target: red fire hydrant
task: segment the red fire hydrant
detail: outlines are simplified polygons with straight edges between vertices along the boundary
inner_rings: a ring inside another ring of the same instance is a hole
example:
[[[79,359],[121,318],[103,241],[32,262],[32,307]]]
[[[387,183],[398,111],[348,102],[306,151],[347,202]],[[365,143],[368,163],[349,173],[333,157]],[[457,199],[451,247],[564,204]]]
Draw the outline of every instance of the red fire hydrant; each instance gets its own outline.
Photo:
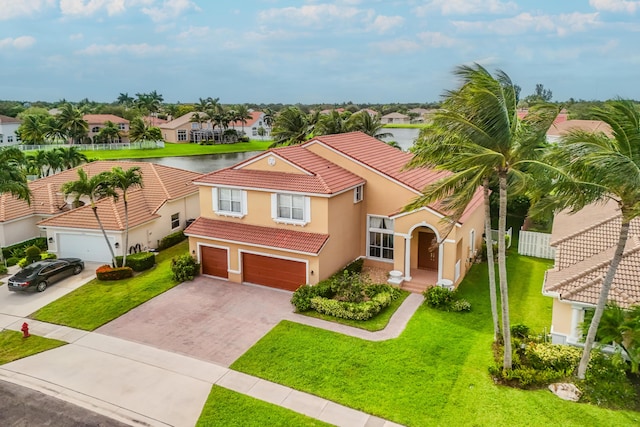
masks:
[[[22,326],[21,330],[23,333],[23,338],[26,338],[30,336],[29,331],[29,327],[27,323],[25,321]]]

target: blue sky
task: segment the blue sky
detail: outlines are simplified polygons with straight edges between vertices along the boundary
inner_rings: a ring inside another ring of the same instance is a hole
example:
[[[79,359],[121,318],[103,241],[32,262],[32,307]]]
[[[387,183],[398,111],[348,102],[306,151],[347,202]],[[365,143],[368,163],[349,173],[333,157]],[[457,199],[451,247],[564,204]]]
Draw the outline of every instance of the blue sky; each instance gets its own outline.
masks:
[[[280,0],[0,0],[0,99],[56,101],[63,98],[74,102],[86,97],[99,102],[113,102],[119,94],[158,91],[167,102],[194,102],[200,97],[219,97],[221,103],[338,103],[350,101],[357,103],[423,102],[438,101],[445,90],[457,87],[451,71],[460,64],[477,62],[491,70],[502,69],[522,88],[522,97],[533,93],[536,82],[553,91],[553,100],[627,98],[640,99],[640,1],[622,0],[389,0],[290,1]]]

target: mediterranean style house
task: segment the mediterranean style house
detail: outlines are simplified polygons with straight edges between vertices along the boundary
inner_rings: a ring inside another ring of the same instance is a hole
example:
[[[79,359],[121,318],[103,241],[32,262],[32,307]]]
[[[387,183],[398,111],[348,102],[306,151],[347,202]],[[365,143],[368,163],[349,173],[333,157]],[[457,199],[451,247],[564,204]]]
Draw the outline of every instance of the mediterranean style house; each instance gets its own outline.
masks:
[[[420,195],[423,188],[446,174],[425,168],[405,170],[404,166],[413,156],[360,132],[316,137],[300,145],[271,149],[231,167],[200,176],[194,182],[200,190],[200,217],[185,230],[192,254],[198,258],[204,274],[240,283],[245,282],[295,291],[302,284],[312,285],[328,277],[355,259],[365,258],[365,265],[391,271],[398,284],[417,291],[438,283],[449,286],[457,285],[472,263],[481,244],[484,217],[482,193],[478,191],[458,223],[444,222],[446,214],[435,204],[406,212],[403,207]]]
[[[125,227],[124,204],[121,196],[116,203],[110,198],[97,201],[99,215],[116,255],[123,255],[124,251],[157,248],[159,240],[170,233],[184,229],[188,219],[196,218],[199,214],[198,188],[191,183],[200,173],[144,162],[110,161],[96,161],[50,176],[29,182],[32,195],[31,204],[5,193],[0,196],[0,245],[4,247],[36,237],[47,237],[49,251],[60,257],[77,257],[87,261],[108,263],[112,259],[109,250],[89,204],[78,207],[74,206],[72,196],[66,198],[60,190],[64,183],[78,179],[77,169],[82,168],[89,177],[117,166],[127,169],[136,166],[141,168],[144,187],[129,191],[129,248],[124,248],[124,235]]]
[[[610,265],[619,236],[621,215],[617,206],[613,201],[605,204],[589,205],[573,215],[563,211],[554,219],[551,243],[556,249],[554,267],[546,272],[543,288],[543,294],[553,298],[553,305],[551,335],[553,343],[574,344],[581,340],[580,324],[584,321],[585,311],[594,309],[599,296],[603,279]],[[627,244],[622,260],[619,265],[608,298],[624,308],[634,305],[640,304],[640,219],[632,220]]]
[[[410,116],[396,112],[394,112],[382,116],[380,119],[382,124],[409,124],[411,121]]]
[[[110,121],[116,125],[121,133],[116,142],[125,143],[129,142],[128,134],[129,128],[129,121],[123,118],[110,114],[86,114],[82,117],[88,124],[88,136],[93,142],[102,128],[104,128],[106,123]]]
[[[218,126],[214,129],[211,123],[206,121],[198,122],[192,120],[197,112],[190,112],[175,119],[158,125],[162,132],[163,138],[166,142],[175,143],[182,143],[199,142],[208,138],[219,142],[221,130]],[[233,129],[254,139],[258,137],[263,137],[270,138],[271,128],[264,121],[265,113],[258,111],[251,111],[251,117],[244,122],[238,121],[230,122],[227,129]],[[264,129],[264,134],[260,135],[260,128]]]
[[[21,120],[8,116],[0,115],[0,148],[5,147],[17,145],[20,143],[20,138],[18,134],[17,135],[17,130],[21,124]]]

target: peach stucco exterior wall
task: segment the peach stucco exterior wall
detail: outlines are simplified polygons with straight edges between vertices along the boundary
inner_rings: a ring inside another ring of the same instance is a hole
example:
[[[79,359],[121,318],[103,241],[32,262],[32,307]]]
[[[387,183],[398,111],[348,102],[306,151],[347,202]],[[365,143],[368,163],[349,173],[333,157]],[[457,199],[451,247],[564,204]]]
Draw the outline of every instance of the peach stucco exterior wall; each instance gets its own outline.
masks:
[[[554,298],[552,310],[552,329],[554,333],[563,334],[569,336],[571,335],[572,305],[561,301],[556,298]]]
[[[282,160],[282,159],[272,155],[267,155],[250,163],[243,165],[242,169],[255,170],[261,170],[272,172],[282,172],[291,173],[304,174],[305,172],[286,161]]]

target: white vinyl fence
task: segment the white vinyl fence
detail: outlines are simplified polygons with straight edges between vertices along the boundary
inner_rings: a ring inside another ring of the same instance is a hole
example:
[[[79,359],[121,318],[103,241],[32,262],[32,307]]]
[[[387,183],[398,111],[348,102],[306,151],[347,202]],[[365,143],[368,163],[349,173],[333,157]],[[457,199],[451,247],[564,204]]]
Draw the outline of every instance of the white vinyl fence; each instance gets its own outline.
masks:
[[[160,140],[161,141],[144,141],[124,143],[87,144],[56,144],[34,145],[16,145],[15,147],[23,151],[42,150],[52,150],[58,147],[75,147],[79,150],[93,151],[100,150],[118,150],[141,149],[147,149],[164,148],[164,141]]]
[[[520,230],[519,236],[518,253],[522,255],[544,258],[553,259],[555,258],[555,248],[550,246],[551,234],[525,231]]]
[[[512,227],[510,227],[507,231],[506,229],[505,235],[509,238],[507,242],[507,248],[511,248],[512,238]],[[498,242],[498,238],[499,232],[498,230],[493,230],[492,228],[491,233],[492,242],[494,243],[494,244]]]

